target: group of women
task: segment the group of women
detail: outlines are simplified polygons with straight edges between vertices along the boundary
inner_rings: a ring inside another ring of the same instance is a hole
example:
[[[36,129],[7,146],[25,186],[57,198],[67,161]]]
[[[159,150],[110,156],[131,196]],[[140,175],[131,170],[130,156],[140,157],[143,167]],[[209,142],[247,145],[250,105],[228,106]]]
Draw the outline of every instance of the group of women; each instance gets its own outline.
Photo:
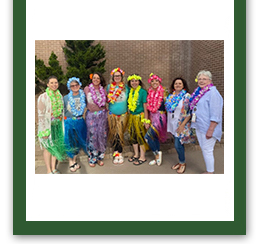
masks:
[[[112,164],[121,164],[125,161],[122,154],[124,146],[124,133],[128,130],[130,143],[133,145],[134,155],[127,160],[137,166],[146,162],[145,151],[150,148],[154,154],[154,158],[148,165],[162,165],[162,153],[160,149],[160,143],[166,141],[168,131],[173,136],[175,148],[178,154],[179,162],[171,167],[179,173],[184,173],[186,169],[184,144],[195,142],[193,131],[194,127],[202,151],[206,167],[206,174],[214,173],[214,160],[213,151],[216,140],[220,141],[222,133],[222,115],[223,99],[212,82],[211,72],[203,70],[199,72],[196,79],[198,86],[192,94],[189,93],[187,83],[183,78],[179,77],[174,79],[168,91],[162,84],[162,79],[158,75],[151,73],[148,80],[150,86],[147,92],[143,87],[142,77],[138,74],[132,74],[125,79],[125,72],[120,68],[116,68],[111,71],[110,84],[106,88],[106,82],[102,74],[96,72],[90,75],[91,83],[82,90],[82,85],[79,78],[73,77],[68,80],[67,87],[70,93],[63,98],[58,89],[58,80],[54,75],[48,79],[46,92],[39,96],[38,103],[39,128],[38,133],[39,140],[44,149],[43,155],[48,174],[61,174],[56,167],[56,159],[62,161],[68,156],[70,172],[75,172],[81,167],[75,160],[81,148],[89,156],[89,167],[102,166],[108,140],[114,149]]]

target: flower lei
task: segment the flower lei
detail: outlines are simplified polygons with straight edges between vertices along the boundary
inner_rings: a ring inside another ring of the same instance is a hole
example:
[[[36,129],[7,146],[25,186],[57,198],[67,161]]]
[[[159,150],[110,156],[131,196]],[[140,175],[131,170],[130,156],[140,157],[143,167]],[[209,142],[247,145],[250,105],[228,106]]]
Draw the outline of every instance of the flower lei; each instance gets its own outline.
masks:
[[[151,87],[148,89],[147,104],[148,102],[147,108],[149,111],[153,113],[157,111],[161,105],[163,99],[164,89],[161,84],[159,86],[156,91]]]
[[[50,97],[52,110],[53,114],[54,117],[58,117],[62,114],[63,110],[63,102],[61,93],[57,89],[55,92],[48,87],[46,90],[47,95]]]
[[[135,89],[131,88],[128,100],[128,107],[130,111],[134,112],[136,110],[137,106],[137,102],[139,95],[139,91],[141,88],[140,84],[135,90],[134,97],[133,94],[134,90]]]
[[[84,112],[85,106],[86,108],[85,96],[84,92],[80,89],[79,91],[80,97],[80,110],[77,110],[75,107],[75,100],[73,96],[73,92],[71,90],[70,93],[68,95],[69,101],[70,107],[71,105],[71,112],[75,117],[82,116]]]
[[[111,76],[116,72],[120,72],[123,76],[125,73],[122,69],[118,67],[118,68],[113,69],[110,74]]]
[[[173,113],[175,109],[178,105],[180,101],[181,101],[183,97],[186,93],[186,90],[183,89],[178,95],[175,95],[175,91],[174,90],[173,94],[169,95],[166,100],[165,105],[166,110],[171,113]]]
[[[134,75],[129,76],[127,79],[129,81],[133,79],[137,80],[141,80],[143,79],[139,76],[134,74]]]
[[[152,73],[149,75],[151,77],[148,79],[148,83],[151,83],[152,80],[155,79],[159,81],[161,84],[162,80],[159,76],[155,75]]]
[[[189,101],[190,101],[190,110],[192,110],[196,105],[199,101],[202,96],[210,90],[210,89],[213,85],[211,82],[210,84],[201,89],[200,87],[196,88],[194,92],[193,92]]]
[[[101,107],[105,106],[106,98],[105,92],[104,89],[102,85],[99,85],[99,90],[101,97],[101,99],[98,99],[97,96],[96,91],[93,84],[91,83],[89,86],[90,93],[92,94],[92,98],[95,104],[99,105],[97,106],[101,108]]]
[[[114,101],[115,103],[118,97],[121,93],[124,88],[124,83],[122,82],[120,82],[119,86],[118,84],[119,88],[116,90],[115,91],[116,83],[117,82],[112,82],[110,86],[109,92],[107,96],[108,98],[108,103],[110,103],[114,104]]]

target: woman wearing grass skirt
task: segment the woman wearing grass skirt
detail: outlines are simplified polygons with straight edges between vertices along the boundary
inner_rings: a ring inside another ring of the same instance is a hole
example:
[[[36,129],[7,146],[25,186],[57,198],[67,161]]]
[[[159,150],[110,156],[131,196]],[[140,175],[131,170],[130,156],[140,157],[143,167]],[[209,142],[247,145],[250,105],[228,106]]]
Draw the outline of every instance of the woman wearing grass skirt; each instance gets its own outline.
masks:
[[[69,94],[64,97],[64,112],[65,136],[66,152],[68,156],[69,160],[69,168],[71,172],[74,172],[81,168],[81,167],[76,161],[77,156],[81,148],[86,152],[86,125],[83,116],[84,111],[86,107],[86,100],[84,92],[80,88],[82,85],[79,78],[73,77],[68,80],[67,85],[68,90],[70,91]]]
[[[149,112],[150,126],[145,136],[145,138],[150,148],[153,152],[155,159],[149,162],[149,165],[156,165],[160,166],[162,162],[162,153],[160,150],[160,142],[165,142],[167,138],[167,122],[165,106],[164,102],[167,96],[166,91],[161,85],[162,79],[158,76],[152,73],[151,72],[148,82],[150,84],[150,88],[148,89],[147,104],[147,109]]]
[[[63,99],[58,89],[59,84],[57,77],[51,75],[48,79],[47,84],[48,88],[47,88],[45,93],[41,94],[38,99],[38,134],[39,140],[41,147],[44,147],[44,153],[43,151],[44,160],[47,170],[47,174],[60,174],[60,171],[56,169],[56,159],[63,161],[66,157],[64,141],[63,122]]]
[[[146,162],[145,153],[149,147],[144,138],[144,137],[149,126],[150,121],[148,120],[147,101],[147,92],[142,87],[142,81],[140,75],[134,74],[128,77],[128,85],[131,89],[130,90],[128,101],[128,107],[130,115],[129,116],[128,128],[130,137],[130,142],[133,146],[134,152],[134,156],[127,160],[135,165],[140,165]]]
[[[113,155],[113,162],[115,165],[124,163],[124,159],[122,155],[124,144],[124,134],[127,126],[128,114],[127,102],[128,98],[129,91],[129,87],[125,84],[124,77],[125,72],[121,68],[117,67],[111,71],[111,78],[110,83],[107,88],[108,106],[109,111],[108,116],[109,131],[109,135],[108,139],[111,143],[114,150]]]
[[[86,115],[87,133],[87,148],[89,156],[89,167],[95,167],[97,163],[100,167],[104,165],[103,159],[104,159],[107,142],[108,130],[108,125],[106,103],[106,93],[104,88],[106,84],[105,80],[101,73],[97,72],[91,74],[90,78],[93,82],[88,86],[86,86],[84,90],[87,100],[87,111]]]

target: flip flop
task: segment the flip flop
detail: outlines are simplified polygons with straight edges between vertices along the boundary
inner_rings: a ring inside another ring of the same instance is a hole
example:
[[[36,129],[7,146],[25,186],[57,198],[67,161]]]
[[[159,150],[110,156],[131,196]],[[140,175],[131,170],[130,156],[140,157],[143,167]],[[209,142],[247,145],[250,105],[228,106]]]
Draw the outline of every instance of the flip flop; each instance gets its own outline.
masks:
[[[61,174],[61,172],[59,170],[55,169],[51,172],[54,174]]]
[[[133,156],[127,160],[130,162],[133,162],[138,161],[139,157],[135,157]]]
[[[142,164],[146,162],[148,160],[143,160],[145,161],[141,160],[136,161],[139,163],[137,164],[134,163],[132,164],[137,166]]]

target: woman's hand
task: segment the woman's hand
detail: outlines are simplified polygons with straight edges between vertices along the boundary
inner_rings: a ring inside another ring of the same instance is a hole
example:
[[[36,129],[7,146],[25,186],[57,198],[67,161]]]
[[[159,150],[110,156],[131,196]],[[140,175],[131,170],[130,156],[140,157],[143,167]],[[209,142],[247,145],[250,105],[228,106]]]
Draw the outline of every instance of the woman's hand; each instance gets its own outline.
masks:
[[[150,126],[150,124],[148,123],[144,123],[145,128],[148,130]]]
[[[206,139],[210,139],[212,137],[213,133],[214,130],[208,129],[207,133],[206,134]]]
[[[181,134],[184,130],[184,125],[182,124],[177,128],[176,132],[177,130],[177,133]]]
[[[45,136],[41,138],[45,139],[48,139],[50,137],[48,136]]]

